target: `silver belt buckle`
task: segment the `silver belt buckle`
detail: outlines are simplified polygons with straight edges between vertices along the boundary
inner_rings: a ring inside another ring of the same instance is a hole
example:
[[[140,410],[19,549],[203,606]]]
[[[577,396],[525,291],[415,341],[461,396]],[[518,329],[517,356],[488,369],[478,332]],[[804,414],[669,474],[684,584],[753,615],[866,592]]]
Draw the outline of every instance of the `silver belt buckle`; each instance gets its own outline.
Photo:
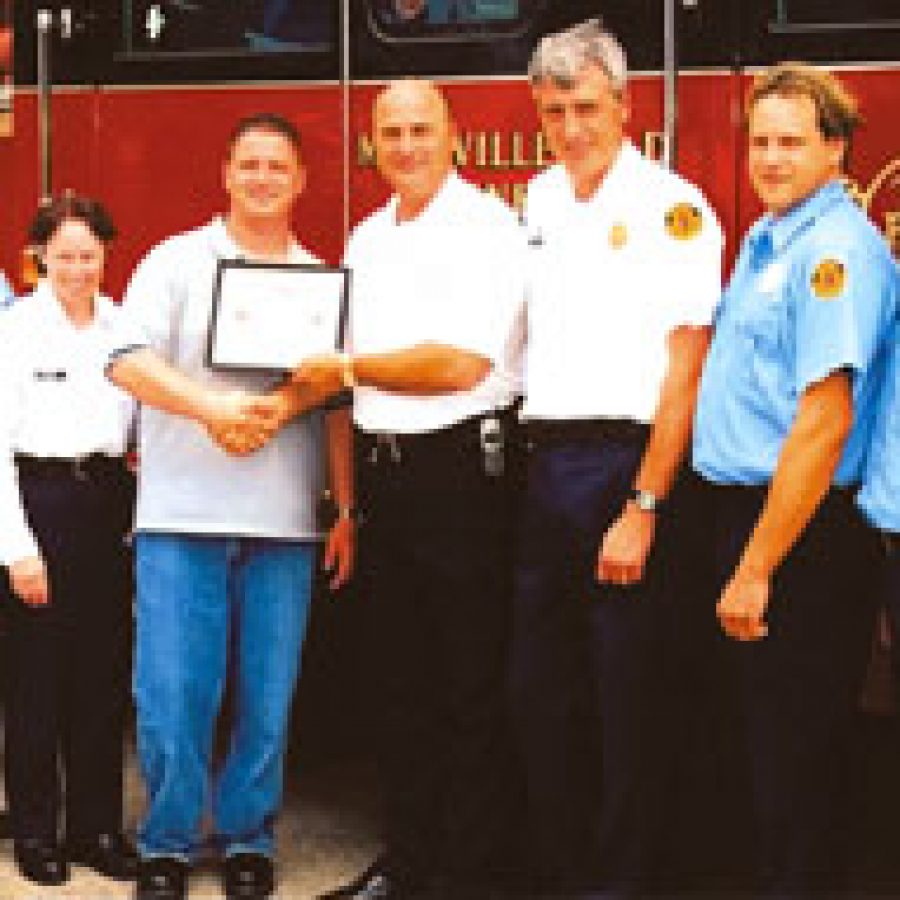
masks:
[[[89,475],[85,467],[86,461],[86,457],[76,457],[73,462],[72,470],[74,476],[78,481],[87,482],[89,479]]]

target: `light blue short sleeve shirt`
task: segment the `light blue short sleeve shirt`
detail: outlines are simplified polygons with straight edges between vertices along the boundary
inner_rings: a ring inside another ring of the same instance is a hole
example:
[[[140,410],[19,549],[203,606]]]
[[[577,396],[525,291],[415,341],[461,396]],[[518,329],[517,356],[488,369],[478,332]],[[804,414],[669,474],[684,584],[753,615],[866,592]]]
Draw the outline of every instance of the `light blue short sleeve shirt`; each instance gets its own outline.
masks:
[[[900,319],[895,319],[890,341],[890,363],[872,436],[869,455],[864,472],[863,483],[858,499],[859,505],[869,521],[882,530],[900,534]],[[895,268],[895,285],[900,281],[900,268]],[[894,292],[900,292],[900,285]]]
[[[2,271],[0,273],[0,310],[10,305],[15,301],[15,296],[11,286]]]
[[[837,371],[847,371],[852,379],[854,414],[852,428],[834,478],[836,485],[852,485],[860,480],[878,397],[886,368],[888,339],[897,304],[895,267],[883,238],[838,182],[833,180],[781,217],[766,216],[756,223],[744,241],[733,274],[716,313],[714,337],[701,381],[693,440],[693,467],[707,479],[722,484],[764,484],[770,480],[797,411],[798,401],[807,388]]]

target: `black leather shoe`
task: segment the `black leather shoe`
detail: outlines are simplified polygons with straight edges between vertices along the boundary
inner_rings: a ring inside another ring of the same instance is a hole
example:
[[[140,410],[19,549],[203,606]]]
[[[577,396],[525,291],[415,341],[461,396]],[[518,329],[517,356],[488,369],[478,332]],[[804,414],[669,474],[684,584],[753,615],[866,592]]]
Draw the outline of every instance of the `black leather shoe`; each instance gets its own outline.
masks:
[[[40,885],[53,886],[65,883],[69,878],[69,870],[66,858],[61,848],[55,841],[38,838],[25,838],[14,841],[14,856],[20,873],[26,878]]]
[[[273,861],[263,854],[248,852],[237,852],[226,857],[223,863],[222,871],[225,896],[231,900],[260,900],[273,895],[275,884],[275,873]]]
[[[187,895],[187,884],[189,867],[187,863],[177,858],[160,856],[140,860],[135,893],[136,900],[184,900]]]
[[[128,838],[121,832],[99,833],[91,838],[79,838],[70,840],[67,845],[69,862],[86,866],[107,877],[118,880],[127,881],[137,879],[139,864],[139,858],[136,850]]]
[[[421,885],[415,885],[412,879],[401,875],[383,859],[378,859],[353,881],[330,892],[319,895],[318,900],[410,900],[421,896]]]

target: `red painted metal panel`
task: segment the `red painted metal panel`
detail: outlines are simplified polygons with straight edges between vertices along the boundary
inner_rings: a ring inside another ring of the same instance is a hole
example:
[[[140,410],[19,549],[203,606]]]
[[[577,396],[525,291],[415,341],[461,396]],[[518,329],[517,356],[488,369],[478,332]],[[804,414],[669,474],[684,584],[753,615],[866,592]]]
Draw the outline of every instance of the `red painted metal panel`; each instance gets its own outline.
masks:
[[[335,85],[210,87],[88,89],[60,92],[54,98],[54,183],[96,195],[108,204],[121,231],[108,266],[108,289],[118,296],[135,261],[162,237],[192,227],[224,206],[220,182],[221,156],[227,134],[239,116],[262,110],[278,111],[295,121],[302,131],[310,184],[298,207],[296,225],[302,239],[329,262],[339,259],[343,242],[344,160],[341,90]],[[758,212],[745,175],[741,108],[748,77],[721,72],[687,74],[680,80],[679,170],[705,190],[727,229],[731,259],[740,233]],[[466,178],[498,190],[513,202],[546,156],[525,81],[515,79],[448,81],[446,87],[461,133],[460,169]],[[900,69],[848,70],[843,77],[860,96],[867,122],[855,145],[850,169],[876,222],[890,233],[900,250],[900,126],[894,112]],[[20,270],[24,233],[39,193],[35,95],[23,93],[14,98],[15,135],[0,142],[0,266],[15,276]],[[350,217],[353,224],[383,201],[387,193],[368,157],[371,107],[377,85],[355,85],[350,98]],[[660,76],[638,76],[632,81],[630,133],[640,145],[647,134],[662,129],[662,85]]]

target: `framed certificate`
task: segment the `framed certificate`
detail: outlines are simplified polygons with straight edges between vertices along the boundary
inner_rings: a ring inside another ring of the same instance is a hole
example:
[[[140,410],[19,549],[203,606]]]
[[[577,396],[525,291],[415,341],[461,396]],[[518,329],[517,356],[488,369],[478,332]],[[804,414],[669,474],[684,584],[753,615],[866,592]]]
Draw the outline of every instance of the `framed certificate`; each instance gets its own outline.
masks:
[[[213,307],[207,347],[207,364],[215,370],[281,372],[292,370],[308,356],[336,351],[341,346],[347,317],[349,272],[346,268],[304,264],[257,263],[240,260],[219,260],[213,292]]]

